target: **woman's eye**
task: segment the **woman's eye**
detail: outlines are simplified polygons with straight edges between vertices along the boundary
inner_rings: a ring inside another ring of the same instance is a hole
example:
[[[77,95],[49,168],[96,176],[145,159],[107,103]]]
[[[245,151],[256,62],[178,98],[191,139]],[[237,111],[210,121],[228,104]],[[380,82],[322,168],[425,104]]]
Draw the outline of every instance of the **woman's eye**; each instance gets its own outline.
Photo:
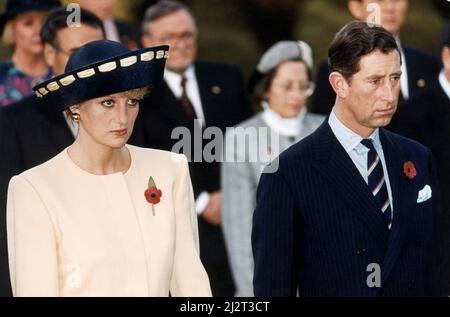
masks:
[[[129,99],[127,102],[127,104],[131,106],[135,106],[139,104],[139,100],[137,99]]]
[[[112,107],[114,104],[113,100],[109,99],[110,100],[105,100],[101,102],[102,105],[106,107]]]

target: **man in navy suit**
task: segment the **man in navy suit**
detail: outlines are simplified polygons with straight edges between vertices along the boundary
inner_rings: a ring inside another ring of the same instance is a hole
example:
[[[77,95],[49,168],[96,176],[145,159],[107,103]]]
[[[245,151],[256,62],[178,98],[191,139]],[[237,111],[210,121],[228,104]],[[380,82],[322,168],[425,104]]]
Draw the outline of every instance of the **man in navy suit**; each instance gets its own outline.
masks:
[[[102,21],[106,36],[106,39],[120,42],[130,49],[135,49],[141,46],[140,43],[140,34],[139,27],[132,23],[115,18],[114,13],[117,2],[116,0],[98,0],[94,1],[90,0],[79,0],[77,3],[83,8],[97,15]]]
[[[313,134],[284,152],[279,158],[279,169],[274,173],[265,173],[260,181],[253,221],[252,244],[255,263],[254,288],[255,296],[381,296],[447,296],[447,256],[442,217],[438,202],[438,189],[433,159],[429,150],[420,144],[383,129],[390,121],[396,109],[400,89],[401,61],[400,54],[394,37],[382,27],[352,21],[336,35],[329,50],[330,82],[337,96],[330,116]]]
[[[442,40],[441,58],[444,66],[438,78],[421,94],[415,98],[411,99],[406,106],[401,109],[397,115],[396,123],[392,128],[395,132],[413,139],[430,148],[436,160],[443,210],[449,224],[450,222],[450,114],[450,22],[448,22],[444,29]]]
[[[142,42],[145,47],[161,44],[169,44],[170,48],[163,83],[148,96],[141,104],[140,110],[130,142],[137,145],[171,151],[180,140],[172,137],[172,132],[179,128],[186,128],[194,138],[189,138],[188,142],[192,142],[191,155],[183,151],[188,156],[191,175],[196,202],[196,207],[199,217],[200,256],[210,279],[213,296],[234,296],[234,287],[220,224],[221,219],[220,166],[218,162],[194,161],[194,149],[197,144],[203,154],[200,136],[205,128],[216,127],[223,131],[243,121],[251,115],[251,109],[248,102],[241,72],[238,67],[221,63],[196,61],[198,30],[193,16],[188,7],[176,1],[165,0],[157,3],[147,9],[142,28]],[[199,120],[200,124],[195,123],[194,120]],[[205,140],[203,146],[210,141]]]
[[[381,24],[395,37],[402,57],[402,76],[400,84],[401,90],[399,101],[399,107],[402,107],[407,100],[414,97],[423,90],[431,83],[437,79],[441,66],[438,57],[430,53],[402,44],[400,40],[400,33],[402,25],[404,24],[409,6],[409,0],[347,0],[349,12],[360,21],[368,21],[376,13],[370,5],[379,5],[380,11]],[[329,115],[334,102],[335,94],[327,79],[329,75],[327,62],[325,61],[318,66],[316,78],[316,88],[312,99],[311,112]]]

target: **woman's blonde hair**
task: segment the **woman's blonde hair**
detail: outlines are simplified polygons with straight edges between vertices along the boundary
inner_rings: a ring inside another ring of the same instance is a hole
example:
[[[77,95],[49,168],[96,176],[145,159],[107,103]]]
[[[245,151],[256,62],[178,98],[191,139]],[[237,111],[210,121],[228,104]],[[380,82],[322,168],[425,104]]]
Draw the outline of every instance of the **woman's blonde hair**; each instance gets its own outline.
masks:
[[[4,46],[8,48],[12,48],[15,44],[13,35],[12,24],[12,20],[8,20],[5,25],[2,36],[2,42]]]
[[[149,93],[150,89],[149,87],[145,87],[141,88],[138,88],[130,90],[124,92],[120,92],[113,95],[123,95],[129,99],[134,99],[141,100]],[[75,122],[73,118],[74,113],[70,110],[70,107],[65,110],[65,112],[66,116],[73,122]]]

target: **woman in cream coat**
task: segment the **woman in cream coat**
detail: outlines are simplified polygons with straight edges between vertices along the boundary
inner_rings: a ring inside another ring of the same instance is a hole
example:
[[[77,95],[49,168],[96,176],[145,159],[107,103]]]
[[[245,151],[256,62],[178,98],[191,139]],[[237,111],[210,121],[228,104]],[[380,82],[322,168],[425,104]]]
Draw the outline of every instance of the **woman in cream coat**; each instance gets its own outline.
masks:
[[[261,104],[264,110],[227,133],[226,152],[225,161],[222,165],[222,227],[237,291],[236,296],[253,296],[253,259],[251,245],[252,217],[256,202],[256,190],[262,170],[268,163],[272,161],[266,172],[275,172],[278,166],[275,159],[285,149],[312,133],[324,120],[323,116],[308,113],[306,109],[306,102],[313,90],[311,79],[312,57],[311,50],[305,42],[287,41],[281,41],[272,46],[262,57],[250,81],[250,86],[253,86],[255,101]],[[251,136],[252,129],[259,138],[240,144],[238,140],[245,140],[246,135]],[[267,135],[272,142],[265,142],[266,138],[262,131],[267,131]]]
[[[13,292],[15,296],[169,296],[210,296],[211,292],[207,275],[199,259],[197,223],[191,183],[185,157],[167,152],[126,145],[138,112],[139,102],[146,90],[162,79],[168,46],[161,46],[132,52],[119,43],[108,41],[94,41],[80,48],[70,57],[65,73],[34,88],[38,97],[46,99],[52,104],[59,104],[80,127],[75,143],[47,162],[12,178],[9,188],[7,212],[9,258]]]

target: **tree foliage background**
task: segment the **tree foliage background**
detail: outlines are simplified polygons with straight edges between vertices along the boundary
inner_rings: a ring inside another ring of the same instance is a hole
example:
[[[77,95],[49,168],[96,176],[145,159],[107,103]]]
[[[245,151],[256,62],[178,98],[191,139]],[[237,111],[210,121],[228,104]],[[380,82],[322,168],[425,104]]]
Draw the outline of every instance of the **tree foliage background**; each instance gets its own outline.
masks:
[[[184,0],[191,8],[198,22],[200,31],[199,46],[199,58],[204,59],[218,60],[240,64],[247,76],[251,72],[265,48],[277,40],[288,39],[300,39],[309,43],[313,49],[316,64],[326,58],[328,46],[334,35],[344,24],[352,19],[347,9],[346,0]],[[408,44],[437,53],[440,33],[444,20],[431,0],[410,0],[410,8],[406,23],[401,34],[402,42]],[[138,23],[141,19],[147,6],[155,2],[155,0],[117,0],[117,17]],[[0,46],[0,58],[7,58],[11,52]],[[5,0],[0,0],[0,12],[3,12]]]

